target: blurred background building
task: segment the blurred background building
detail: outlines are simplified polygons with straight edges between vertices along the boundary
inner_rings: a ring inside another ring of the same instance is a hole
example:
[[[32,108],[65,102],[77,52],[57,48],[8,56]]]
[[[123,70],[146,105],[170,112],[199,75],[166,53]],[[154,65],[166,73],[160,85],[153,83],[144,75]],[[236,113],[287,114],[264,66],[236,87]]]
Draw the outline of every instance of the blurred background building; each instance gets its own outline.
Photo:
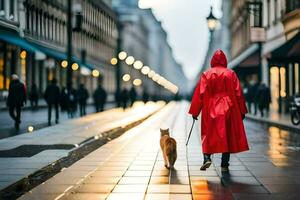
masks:
[[[3,101],[7,95],[10,77],[14,73],[18,74],[29,90],[33,84],[37,85],[41,97],[48,83],[52,78],[56,78],[61,87],[67,87],[68,75],[67,71],[68,65],[72,66],[72,81],[75,88],[81,83],[85,85],[90,93],[95,90],[100,80],[112,100],[116,89],[116,67],[111,61],[112,57],[117,57],[118,35],[122,40],[121,48],[129,55],[134,56],[135,60],[139,60],[150,68],[176,85],[181,85],[180,91],[184,94],[186,79],[181,66],[173,57],[172,49],[167,42],[167,35],[160,23],[155,17],[150,9],[139,9],[137,0],[123,1],[113,0],[72,0],[72,63],[68,63],[68,28],[68,0],[57,0],[53,1],[43,0],[0,0],[0,99]],[[134,79],[142,80],[142,87],[137,87],[139,94],[143,92],[143,87],[151,96],[174,96],[169,91],[159,85],[143,74],[122,62],[121,69],[121,75],[127,73],[131,75],[131,80],[126,83],[121,80],[122,85],[130,88]],[[121,30],[118,34],[118,22],[120,22]]]
[[[36,0],[0,0],[0,84],[1,98],[7,95],[7,91],[11,74],[16,73],[20,75],[21,79],[26,85],[28,89],[34,84],[36,84],[40,93],[43,92],[49,80],[55,77],[62,87],[66,87],[67,65],[67,54],[66,50],[67,44],[67,0],[58,1]],[[110,93],[114,93],[115,87],[115,69],[110,64],[110,60],[115,54],[115,50],[117,43],[117,37],[116,16],[111,8],[111,1],[85,0],[73,0],[72,4],[73,16],[72,52],[73,52],[72,64],[73,74],[73,82],[75,87],[80,83],[84,83],[91,93],[96,87],[99,79],[103,79],[104,86]],[[81,22],[79,27],[76,17],[76,8],[82,15]]]
[[[172,49],[168,43],[167,34],[162,27],[161,22],[159,22],[153,14],[152,9],[140,9],[138,5],[138,0],[130,0],[126,1],[118,0],[113,0],[113,8],[118,14],[118,18],[120,22],[122,29],[120,32],[122,40],[121,49],[126,52],[129,56],[133,56],[136,60],[140,60],[144,65],[148,66],[157,73],[179,87],[179,95],[185,95],[187,91],[186,84],[187,79],[184,74],[181,66],[174,58],[172,51]],[[174,96],[170,92],[139,72],[126,64],[125,62],[122,62],[122,70],[121,74],[130,74],[132,79],[141,79],[143,83],[143,86],[139,92],[142,93],[145,89],[152,96],[163,96],[167,97]],[[126,82],[123,82],[123,87],[131,87],[130,81]]]

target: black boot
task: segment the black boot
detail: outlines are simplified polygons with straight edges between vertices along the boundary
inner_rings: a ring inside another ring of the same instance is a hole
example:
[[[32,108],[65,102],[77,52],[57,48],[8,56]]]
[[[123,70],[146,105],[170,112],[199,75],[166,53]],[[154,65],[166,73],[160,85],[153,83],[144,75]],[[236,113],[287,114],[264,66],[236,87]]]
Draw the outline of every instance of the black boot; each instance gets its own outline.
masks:
[[[205,171],[208,167],[209,168],[212,163],[210,156],[210,154],[204,154],[204,160],[203,164],[200,169],[201,170]]]

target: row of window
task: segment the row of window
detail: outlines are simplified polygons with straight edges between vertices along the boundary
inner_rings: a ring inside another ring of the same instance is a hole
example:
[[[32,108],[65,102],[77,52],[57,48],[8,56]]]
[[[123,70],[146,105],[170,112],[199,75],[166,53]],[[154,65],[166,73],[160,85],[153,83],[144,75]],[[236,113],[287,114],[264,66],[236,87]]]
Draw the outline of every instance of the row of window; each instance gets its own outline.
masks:
[[[16,21],[17,19],[15,9],[16,11],[17,1],[18,0],[0,0],[0,18],[5,18],[7,20]]]
[[[73,32],[73,48],[79,52],[85,50],[89,56],[103,60],[107,60],[113,57],[117,38],[117,29],[115,20],[103,10],[97,7],[92,5],[90,1],[86,0],[81,0],[81,5],[83,17],[82,30],[78,32]],[[25,4],[26,16],[26,31],[27,33],[36,37],[63,47],[67,45],[67,31],[66,14],[55,6],[43,1],[38,4],[32,4],[35,2],[27,0]]]

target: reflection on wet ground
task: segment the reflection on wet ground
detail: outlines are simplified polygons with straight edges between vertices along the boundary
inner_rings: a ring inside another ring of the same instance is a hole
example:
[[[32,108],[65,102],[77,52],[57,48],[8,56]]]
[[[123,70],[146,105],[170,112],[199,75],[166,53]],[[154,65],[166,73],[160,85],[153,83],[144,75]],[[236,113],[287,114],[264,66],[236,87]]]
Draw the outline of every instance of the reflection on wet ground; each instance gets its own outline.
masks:
[[[110,199],[124,200],[128,199],[151,200],[199,200],[212,199],[227,200],[236,199],[267,200],[272,199],[293,200],[299,199],[300,183],[300,154],[299,147],[300,135],[279,129],[275,127],[268,127],[252,121],[245,121],[246,130],[250,146],[250,151],[237,154],[232,154],[230,160],[229,173],[222,173],[220,168],[221,160],[221,154],[212,155],[213,165],[205,171],[200,171],[203,160],[199,135],[198,122],[192,133],[189,145],[185,145],[187,134],[192,123],[191,117],[186,115],[189,106],[183,102],[159,114],[137,127],[131,130],[118,139],[114,140],[95,151],[35,189],[31,193],[26,195],[23,199],[32,199],[40,194],[47,195],[51,191],[56,191],[55,197],[59,196],[63,199]],[[171,131],[171,136],[177,140],[177,149],[178,157],[175,165],[175,169],[170,172],[165,168],[162,154],[159,148],[159,124],[163,121],[167,121]]]

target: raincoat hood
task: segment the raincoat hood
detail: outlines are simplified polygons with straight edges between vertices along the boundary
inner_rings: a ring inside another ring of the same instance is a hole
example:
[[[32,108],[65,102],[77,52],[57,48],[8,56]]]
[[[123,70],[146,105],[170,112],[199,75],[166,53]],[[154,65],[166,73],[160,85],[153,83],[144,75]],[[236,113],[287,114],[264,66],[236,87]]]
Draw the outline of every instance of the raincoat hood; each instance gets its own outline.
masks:
[[[227,59],[224,53],[221,49],[217,49],[214,54],[211,60],[211,65],[212,69],[214,67],[223,67],[227,68]]]

